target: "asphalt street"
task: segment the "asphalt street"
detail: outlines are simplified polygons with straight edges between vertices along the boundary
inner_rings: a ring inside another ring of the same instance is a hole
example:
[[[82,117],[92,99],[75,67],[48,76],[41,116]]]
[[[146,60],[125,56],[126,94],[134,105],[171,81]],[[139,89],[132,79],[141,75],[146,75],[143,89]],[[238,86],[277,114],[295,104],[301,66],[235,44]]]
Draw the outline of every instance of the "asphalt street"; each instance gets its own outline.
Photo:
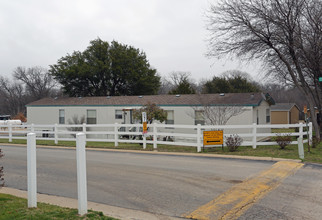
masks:
[[[88,200],[109,205],[171,216],[182,216],[193,211],[217,197],[234,186],[262,171],[270,168],[275,162],[228,159],[165,155],[122,152],[87,151],[87,166]],[[250,208],[240,219],[294,219],[293,217],[300,219],[319,219],[322,214],[322,168],[318,166],[304,166],[294,175],[289,177],[276,189]],[[76,171],[76,150],[60,149],[37,148],[37,165],[38,193],[55,195],[73,198],[77,198]],[[1,161],[4,167],[6,186],[23,190],[27,189],[26,147],[12,146],[1,146],[5,154]]]

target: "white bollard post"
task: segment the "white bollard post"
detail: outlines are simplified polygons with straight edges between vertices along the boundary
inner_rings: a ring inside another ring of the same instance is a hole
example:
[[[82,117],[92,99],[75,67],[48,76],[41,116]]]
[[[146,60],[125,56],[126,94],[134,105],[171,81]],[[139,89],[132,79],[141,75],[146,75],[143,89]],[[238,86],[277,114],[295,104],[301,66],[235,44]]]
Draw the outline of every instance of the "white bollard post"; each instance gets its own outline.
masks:
[[[116,148],[118,145],[118,123],[115,123],[114,128],[114,132],[115,144],[114,144]]]
[[[76,146],[77,166],[77,177],[78,197],[78,214],[81,215],[87,214],[87,188],[86,167],[86,153],[85,149],[86,137],[84,133],[78,133],[76,136]]]
[[[298,146],[299,158],[303,160],[304,158],[304,152],[303,141],[303,137],[302,139],[301,137],[297,139],[298,143]]]
[[[157,127],[156,123],[153,123],[153,148],[156,149],[157,149]]]
[[[201,152],[201,146],[202,148],[201,143],[201,126],[199,123],[197,126],[197,152]]]
[[[28,208],[36,208],[37,206],[37,181],[36,162],[36,137],[35,133],[28,133],[27,136],[27,169],[28,189]]]
[[[252,134],[253,135],[252,142],[252,148],[255,149],[256,149],[257,145],[256,142],[257,144],[257,135],[256,137],[257,133],[257,124],[255,123],[253,123],[253,127]]]

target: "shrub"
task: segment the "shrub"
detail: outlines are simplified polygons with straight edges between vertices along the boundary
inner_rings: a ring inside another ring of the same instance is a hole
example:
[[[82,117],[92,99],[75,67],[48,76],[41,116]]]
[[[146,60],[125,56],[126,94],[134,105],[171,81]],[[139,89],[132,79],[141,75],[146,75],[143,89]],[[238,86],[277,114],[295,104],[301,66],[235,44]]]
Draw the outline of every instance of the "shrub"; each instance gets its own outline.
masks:
[[[21,122],[27,122],[27,118],[25,116],[22,112],[20,112],[15,116],[12,118],[15,120],[21,120]]]
[[[277,135],[275,139],[275,140],[280,147],[282,149],[286,149],[284,148],[292,142],[292,139],[290,135]]]
[[[230,136],[225,138],[225,144],[228,148],[229,151],[232,152],[236,151],[241,144],[242,144],[243,140],[240,136],[236,135],[230,135]]]
[[[4,177],[3,170],[3,166],[1,166],[0,169],[0,188],[4,186],[4,180],[3,175]],[[0,151],[0,160],[2,156],[3,158],[4,154],[2,152],[1,148]]]
[[[315,137],[313,137],[312,142],[312,148],[315,148],[319,145],[320,141]]]

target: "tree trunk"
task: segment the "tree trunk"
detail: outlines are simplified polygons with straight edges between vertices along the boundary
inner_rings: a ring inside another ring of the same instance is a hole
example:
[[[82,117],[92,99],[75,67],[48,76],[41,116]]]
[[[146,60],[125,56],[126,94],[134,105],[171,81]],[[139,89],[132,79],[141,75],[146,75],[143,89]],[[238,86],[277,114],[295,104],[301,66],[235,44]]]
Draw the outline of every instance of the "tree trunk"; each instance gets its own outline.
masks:
[[[315,136],[318,141],[322,140],[321,139],[320,133],[320,129],[315,112],[315,108],[313,107],[315,107],[314,102],[311,96],[310,95],[306,95],[308,102],[309,102],[310,114],[311,119],[315,133]]]

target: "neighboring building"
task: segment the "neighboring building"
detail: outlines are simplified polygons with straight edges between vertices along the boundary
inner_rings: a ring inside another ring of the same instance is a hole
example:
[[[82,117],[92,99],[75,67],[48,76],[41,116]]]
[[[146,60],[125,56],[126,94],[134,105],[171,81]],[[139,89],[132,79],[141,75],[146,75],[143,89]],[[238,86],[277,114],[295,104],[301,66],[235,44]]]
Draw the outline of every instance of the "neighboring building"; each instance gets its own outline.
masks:
[[[271,124],[294,124],[299,123],[299,119],[300,111],[299,107],[294,103],[276,103],[275,105],[271,106]]]
[[[168,124],[193,125],[198,124],[210,124],[204,113],[206,106],[216,111],[216,107],[226,107],[225,112],[229,112],[232,108],[241,108],[241,113],[230,118],[226,124],[231,125],[249,125],[254,123],[261,124],[270,124],[270,105],[274,104],[274,100],[267,94],[257,93],[230,93],[228,94],[200,94],[178,95],[121,96],[89,97],[78,97],[46,98],[27,104],[27,112],[28,124],[69,124],[73,118],[85,118],[86,124],[112,124],[117,123],[122,124],[135,124],[138,122],[132,117],[133,110],[139,108],[148,103],[154,103],[168,112],[167,120],[163,123]],[[193,132],[195,130],[166,127],[163,129],[157,131],[169,133]],[[228,129],[224,131],[227,134],[251,133],[252,129]],[[265,128],[259,128],[257,132],[269,133],[271,129]],[[128,129],[135,132],[138,128],[135,125],[131,128],[122,127],[121,130]],[[94,127],[87,131],[95,131]]]

